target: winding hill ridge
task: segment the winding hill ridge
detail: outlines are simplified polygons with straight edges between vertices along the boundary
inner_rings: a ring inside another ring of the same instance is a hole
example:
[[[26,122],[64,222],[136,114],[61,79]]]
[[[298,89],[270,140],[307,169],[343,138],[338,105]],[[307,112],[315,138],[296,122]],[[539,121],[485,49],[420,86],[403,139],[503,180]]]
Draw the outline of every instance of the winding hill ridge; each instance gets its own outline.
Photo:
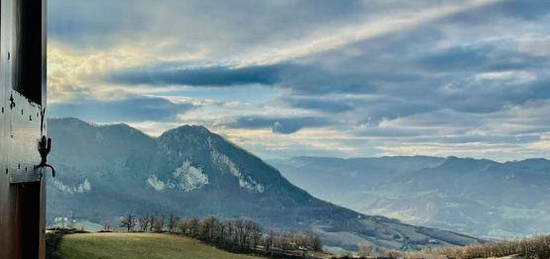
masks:
[[[476,236],[490,238],[513,238],[550,232],[550,161],[545,159],[531,159],[501,163],[489,160],[452,157],[445,158],[444,157],[391,157],[346,159],[315,157],[299,157],[291,159],[269,161],[274,165],[293,183],[321,198],[367,214],[383,215],[396,218],[411,224],[416,224],[451,230]],[[331,189],[319,183],[331,181]]]
[[[270,228],[314,231],[321,234],[327,245],[354,250],[359,242],[386,248],[408,250],[446,244],[463,245],[481,242],[480,240],[451,232],[430,228],[412,226],[389,218],[365,215],[318,199],[290,183],[274,168],[253,155],[200,126],[183,126],[166,132],[156,139],[126,125],[95,126],[76,119],[51,119],[49,123],[49,133],[55,141],[55,147],[51,156],[52,163],[58,167],[59,175],[48,183],[48,218],[50,222],[57,217],[67,217],[99,223],[114,221],[129,211],[140,213],[154,212],[166,214],[171,213],[187,217],[203,217],[211,215],[223,217],[249,217]]]

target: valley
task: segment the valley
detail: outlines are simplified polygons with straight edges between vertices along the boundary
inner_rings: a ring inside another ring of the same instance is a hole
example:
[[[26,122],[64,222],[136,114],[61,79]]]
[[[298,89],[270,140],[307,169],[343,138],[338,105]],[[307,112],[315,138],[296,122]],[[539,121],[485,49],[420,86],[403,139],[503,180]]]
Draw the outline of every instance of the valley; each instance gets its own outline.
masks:
[[[474,237],[433,228],[410,225],[391,218],[364,214],[318,199],[289,182],[278,170],[245,150],[200,126],[183,126],[166,132],[156,139],[124,124],[97,126],[75,119],[55,119],[49,121],[49,133],[57,142],[51,156],[51,162],[57,166],[59,175],[48,183],[48,221],[51,226],[57,217],[103,225],[110,222],[115,225],[123,215],[129,212],[139,215],[150,213],[166,215],[172,214],[187,218],[215,216],[221,218],[251,218],[266,227],[281,231],[289,230],[315,233],[320,235],[326,245],[337,249],[356,250],[359,243],[394,250],[415,250],[436,246],[477,244],[483,241]]]
[[[293,183],[320,198],[369,215],[381,215],[398,219],[411,224],[429,226],[458,232],[489,239],[516,238],[550,232],[550,161],[543,159],[531,159],[501,163],[489,160],[452,157],[451,158],[412,156],[407,157],[352,158],[348,159],[313,157],[300,157],[284,160],[273,160],[269,162],[276,167]]]

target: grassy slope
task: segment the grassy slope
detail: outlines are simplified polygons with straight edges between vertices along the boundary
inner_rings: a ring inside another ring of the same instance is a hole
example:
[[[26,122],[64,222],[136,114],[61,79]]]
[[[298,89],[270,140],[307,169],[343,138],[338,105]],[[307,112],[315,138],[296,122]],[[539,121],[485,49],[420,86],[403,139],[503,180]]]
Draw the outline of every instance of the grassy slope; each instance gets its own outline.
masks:
[[[65,236],[60,246],[61,255],[66,259],[81,259],[85,258],[118,259],[158,259],[162,258],[185,259],[219,258],[238,259],[260,259],[260,257],[256,257],[229,253],[204,244],[198,241],[179,236],[163,234],[137,233],[95,233],[93,234],[74,234]]]

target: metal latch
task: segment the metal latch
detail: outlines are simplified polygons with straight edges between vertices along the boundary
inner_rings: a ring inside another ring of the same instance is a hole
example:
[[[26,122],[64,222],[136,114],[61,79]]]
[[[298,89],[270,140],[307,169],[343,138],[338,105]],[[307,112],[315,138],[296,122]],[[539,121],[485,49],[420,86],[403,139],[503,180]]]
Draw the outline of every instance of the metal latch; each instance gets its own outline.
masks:
[[[41,158],[41,161],[39,165],[35,166],[35,169],[42,168],[50,168],[52,171],[52,177],[54,177],[55,179],[56,173],[56,172],[55,168],[47,163],[47,157],[51,151],[52,142],[52,138],[46,138],[46,136],[42,136],[42,139],[39,141],[38,146],[38,150],[40,154]]]

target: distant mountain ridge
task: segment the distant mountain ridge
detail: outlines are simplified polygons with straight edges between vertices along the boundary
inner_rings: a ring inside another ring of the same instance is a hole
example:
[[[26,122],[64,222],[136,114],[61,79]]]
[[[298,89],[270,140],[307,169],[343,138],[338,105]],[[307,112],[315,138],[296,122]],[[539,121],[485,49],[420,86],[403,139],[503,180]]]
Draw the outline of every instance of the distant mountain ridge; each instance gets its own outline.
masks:
[[[488,238],[510,238],[550,232],[550,161],[540,158],[506,162],[502,163],[485,159],[460,158],[456,157],[390,157],[341,159],[337,158],[297,157],[298,158],[268,161],[275,166],[293,183],[322,199],[368,214],[383,215],[399,219],[408,223],[430,226]],[[331,181],[330,188],[320,183]]]
[[[290,183],[274,168],[253,155],[200,126],[183,126],[166,132],[156,139],[124,124],[95,126],[76,119],[53,119],[48,122],[49,133],[55,144],[50,160],[58,169],[58,177],[48,182],[48,218],[51,223],[54,218],[67,217],[99,223],[116,220],[129,211],[137,213],[172,213],[187,217],[203,217],[211,215],[222,217],[249,217],[271,228],[318,232],[329,246],[353,249],[360,243],[391,249],[413,250],[429,246],[450,244],[461,245],[481,242],[480,240],[451,232],[429,228],[412,226],[386,217],[369,216],[346,209],[318,199]]]

